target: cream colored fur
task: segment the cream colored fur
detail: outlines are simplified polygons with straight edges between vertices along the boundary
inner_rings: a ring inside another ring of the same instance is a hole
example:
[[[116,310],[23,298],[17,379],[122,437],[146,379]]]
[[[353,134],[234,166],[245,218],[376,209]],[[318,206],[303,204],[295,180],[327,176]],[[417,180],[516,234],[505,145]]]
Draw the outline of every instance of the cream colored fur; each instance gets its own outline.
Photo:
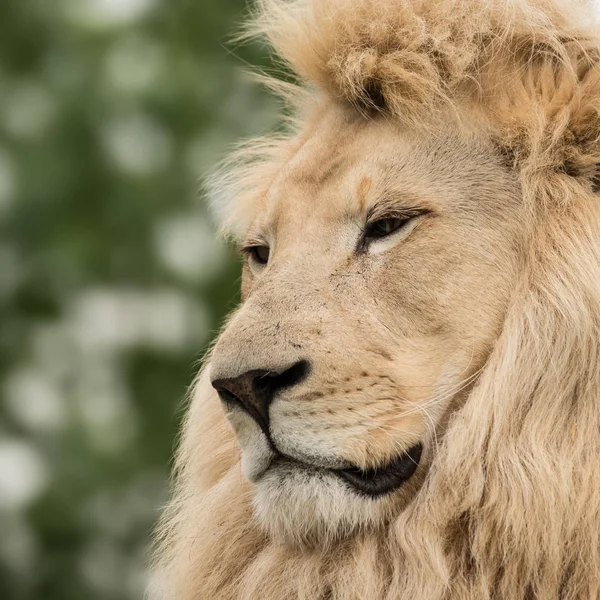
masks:
[[[600,156],[600,37],[591,3],[554,0],[262,0],[251,32],[265,35],[300,79],[301,88],[273,84],[292,104],[295,114],[289,135],[251,143],[232,158],[215,184],[216,209],[226,230],[242,240],[266,229],[271,230],[273,263],[263,271],[245,265],[243,303],[225,329],[195,387],[178,452],[173,500],[162,519],[152,595],[157,600],[555,600],[600,599],[600,197],[591,190]],[[272,406],[274,437],[291,455],[328,467],[346,463],[373,466],[422,439],[426,452],[415,478],[388,498],[365,502],[331,480],[277,473],[251,484],[240,468],[251,478],[261,459],[260,433],[238,413],[225,416],[208,377],[300,357],[304,352],[316,365],[308,383]],[[404,239],[366,255],[357,268],[351,255],[357,208],[387,194],[403,202],[412,197],[431,206],[431,213]]]

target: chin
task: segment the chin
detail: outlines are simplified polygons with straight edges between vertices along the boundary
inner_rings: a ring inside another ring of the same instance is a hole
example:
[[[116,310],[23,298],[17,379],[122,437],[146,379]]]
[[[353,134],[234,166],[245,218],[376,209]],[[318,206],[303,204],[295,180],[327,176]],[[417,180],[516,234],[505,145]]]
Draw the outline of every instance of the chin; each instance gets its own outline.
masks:
[[[255,484],[254,508],[257,519],[264,531],[277,543],[303,548],[312,547],[326,548],[347,537],[384,527],[389,523],[395,514],[399,514],[406,505],[409,496],[414,493],[419,477],[415,477],[401,490],[394,493],[375,496],[358,492],[334,472],[302,464],[292,460],[277,459]]]

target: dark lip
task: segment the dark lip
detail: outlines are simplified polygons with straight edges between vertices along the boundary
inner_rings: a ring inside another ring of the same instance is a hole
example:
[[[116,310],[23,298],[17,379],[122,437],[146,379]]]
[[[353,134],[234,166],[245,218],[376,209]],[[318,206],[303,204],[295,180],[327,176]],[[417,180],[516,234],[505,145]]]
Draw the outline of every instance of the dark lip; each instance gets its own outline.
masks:
[[[384,466],[366,470],[354,468],[335,470],[330,470],[348,483],[357,493],[371,497],[377,497],[388,493],[397,489],[410,478],[417,470],[422,455],[423,445],[419,443]]]

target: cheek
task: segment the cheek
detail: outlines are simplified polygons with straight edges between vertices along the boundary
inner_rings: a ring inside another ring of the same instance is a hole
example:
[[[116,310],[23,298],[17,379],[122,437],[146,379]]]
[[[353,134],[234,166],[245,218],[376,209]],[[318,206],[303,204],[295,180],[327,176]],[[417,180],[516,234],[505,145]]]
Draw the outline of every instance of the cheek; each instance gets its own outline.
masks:
[[[495,335],[502,321],[515,276],[515,262],[506,248],[498,247],[498,239],[488,239],[481,233],[477,236],[471,231],[460,231],[456,228],[439,228],[416,240],[396,248],[380,260],[373,260],[365,272],[369,274],[366,279],[367,291],[372,299],[380,319],[387,327],[410,339],[421,336],[440,340],[470,338],[470,342],[489,342],[489,337]]]
[[[406,397],[412,403],[421,403],[427,401],[431,396],[441,378],[449,356],[455,356],[455,345],[451,340],[440,337],[417,338],[403,342],[398,349],[394,352],[397,378],[400,381]]]

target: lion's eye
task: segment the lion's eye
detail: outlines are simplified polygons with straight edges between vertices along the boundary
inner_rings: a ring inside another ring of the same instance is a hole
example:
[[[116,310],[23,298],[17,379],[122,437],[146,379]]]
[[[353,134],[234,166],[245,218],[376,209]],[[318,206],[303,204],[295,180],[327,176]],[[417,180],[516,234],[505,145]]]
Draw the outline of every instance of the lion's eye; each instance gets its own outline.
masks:
[[[249,257],[257,263],[261,265],[266,265],[268,262],[270,254],[270,248],[267,246],[260,246],[252,246],[245,248],[245,251]]]
[[[386,218],[375,221],[368,224],[365,231],[365,239],[368,240],[383,238],[392,234],[399,230],[411,220],[411,217],[396,217],[392,218]]]

